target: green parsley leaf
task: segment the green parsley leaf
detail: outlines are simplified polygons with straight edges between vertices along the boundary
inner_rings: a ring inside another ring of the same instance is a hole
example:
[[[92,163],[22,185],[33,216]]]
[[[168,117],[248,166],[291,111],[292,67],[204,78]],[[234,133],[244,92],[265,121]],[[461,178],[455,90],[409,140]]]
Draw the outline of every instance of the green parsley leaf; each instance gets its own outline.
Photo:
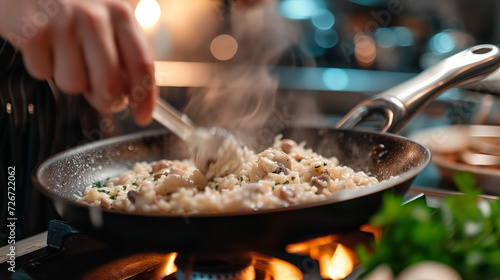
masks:
[[[110,191],[104,190],[105,189],[102,189],[98,190],[98,192],[103,193],[109,194]]]
[[[240,180],[242,183],[244,179],[242,178],[244,177],[240,177]]]
[[[112,195],[111,194],[110,199],[115,200],[117,197],[117,195]]]
[[[481,190],[478,188],[476,188],[476,183],[475,178],[473,174],[469,172],[462,172],[458,173],[453,174],[453,180],[460,192],[467,194],[474,195],[478,195],[482,194]]]
[[[420,261],[438,261],[456,270],[462,279],[496,279],[500,273],[500,260],[493,261],[493,256],[500,256],[500,200],[490,200],[478,198],[477,194],[481,193],[472,175],[464,171],[454,176],[455,183],[464,194],[450,195],[435,209],[428,207],[424,201],[415,201],[401,206],[402,197],[388,192],[384,194],[382,208],[370,219],[370,224],[382,228],[382,238],[374,244],[373,251],[363,247],[357,248],[359,260],[365,266],[365,275],[381,264],[388,264],[395,276],[408,267]]]
[[[291,177],[291,180],[294,181],[295,181],[296,177]]]

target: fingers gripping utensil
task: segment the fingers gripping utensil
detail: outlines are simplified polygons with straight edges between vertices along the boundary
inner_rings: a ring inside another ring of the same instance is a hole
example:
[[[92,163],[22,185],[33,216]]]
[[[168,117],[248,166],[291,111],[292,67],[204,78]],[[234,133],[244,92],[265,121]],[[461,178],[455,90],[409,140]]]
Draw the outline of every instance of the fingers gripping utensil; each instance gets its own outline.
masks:
[[[234,136],[228,131],[217,127],[206,128],[198,127],[191,121],[187,115],[183,114],[166,102],[159,98],[156,102],[156,106],[153,112],[153,118],[180,138],[187,144],[194,162],[198,169],[209,178],[216,176],[222,176],[236,169],[242,162],[240,144]]]
[[[364,120],[374,115],[382,115],[386,122],[384,126],[379,130],[382,132],[397,132],[421,109],[438,96],[445,91],[451,88],[464,86],[480,80],[484,78],[497,69],[500,65],[500,54],[499,50],[496,46],[486,44],[472,47],[443,60],[425,70],[420,74],[401,84],[362,102],[351,110],[346,116],[337,123],[337,128],[345,128],[349,129],[354,127]]]

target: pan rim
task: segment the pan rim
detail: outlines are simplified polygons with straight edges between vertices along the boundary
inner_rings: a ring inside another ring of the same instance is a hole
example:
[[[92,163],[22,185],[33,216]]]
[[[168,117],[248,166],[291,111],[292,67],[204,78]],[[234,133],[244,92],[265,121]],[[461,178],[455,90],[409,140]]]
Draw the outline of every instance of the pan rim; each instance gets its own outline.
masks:
[[[77,146],[57,153],[43,161],[36,169],[34,178],[37,182],[34,186],[47,197],[55,201],[61,201],[65,204],[84,209],[98,209],[103,212],[120,215],[148,217],[204,219],[204,218],[231,217],[277,213],[279,212],[299,210],[306,208],[319,207],[335,203],[341,203],[349,200],[358,198],[385,190],[409,180],[415,177],[427,167],[431,160],[431,151],[423,145],[411,139],[395,134],[386,132],[382,133],[366,129],[359,128],[349,129],[341,129],[325,127],[318,128],[314,127],[308,127],[308,129],[312,129],[328,131],[335,131],[347,133],[359,133],[373,135],[382,135],[406,141],[421,148],[425,155],[424,159],[420,164],[397,176],[366,188],[355,190],[341,191],[341,193],[328,199],[284,207],[254,210],[242,210],[227,212],[191,213],[179,213],[157,212],[152,213],[130,212],[112,209],[108,209],[96,206],[82,204],[75,201],[58,195],[41,182],[41,175],[52,163],[65,156],[79,154],[86,151],[112,144],[116,144],[127,141],[167,134],[171,133],[164,128],[141,131],[92,142]]]

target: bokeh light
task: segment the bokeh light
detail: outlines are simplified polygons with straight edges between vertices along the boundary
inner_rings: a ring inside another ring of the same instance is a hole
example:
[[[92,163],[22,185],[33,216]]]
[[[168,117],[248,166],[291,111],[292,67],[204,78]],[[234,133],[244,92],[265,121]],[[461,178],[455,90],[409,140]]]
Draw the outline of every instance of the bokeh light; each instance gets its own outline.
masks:
[[[321,47],[326,49],[331,48],[337,44],[339,40],[339,38],[336,31],[332,29],[326,30],[321,30],[319,29],[315,31],[315,36],[314,36],[316,44]]]
[[[378,46],[382,48],[391,48],[396,46],[397,42],[397,37],[395,33],[392,29],[388,28],[380,28],[378,29],[377,29],[374,35],[375,41]]]
[[[213,56],[217,59],[223,61],[231,59],[236,53],[238,49],[238,44],[235,38],[227,34],[222,34],[213,39],[210,45],[210,50]]]
[[[398,26],[393,28],[393,30],[396,36],[398,46],[405,47],[410,46],[414,44],[414,36],[412,32],[409,28],[401,26]]]
[[[280,10],[283,16],[286,18],[294,20],[301,20],[311,18],[315,12],[319,9],[324,8],[325,4],[322,0],[284,0],[280,2]]]
[[[430,41],[430,48],[433,53],[440,55],[440,54],[444,54],[450,52],[455,49],[456,43],[454,37],[449,32],[445,31],[443,31],[433,36]]]
[[[355,36],[355,56],[356,60],[362,67],[366,67],[370,66],[374,63],[376,56],[376,48],[375,41],[369,36],[363,33]]]
[[[323,82],[326,87],[332,90],[343,90],[347,88],[349,84],[349,77],[345,70],[336,68],[329,68],[324,71],[322,77]]]
[[[331,28],[335,23],[335,18],[333,14],[329,10],[321,8],[316,10],[312,13],[311,20],[314,26],[319,29],[323,30],[327,30]]]
[[[135,11],[135,16],[140,25],[144,27],[151,26],[157,22],[160,17],[161,13],[161,9],[160,6],[157,1],[153,0],[141,0],[137,5]]]

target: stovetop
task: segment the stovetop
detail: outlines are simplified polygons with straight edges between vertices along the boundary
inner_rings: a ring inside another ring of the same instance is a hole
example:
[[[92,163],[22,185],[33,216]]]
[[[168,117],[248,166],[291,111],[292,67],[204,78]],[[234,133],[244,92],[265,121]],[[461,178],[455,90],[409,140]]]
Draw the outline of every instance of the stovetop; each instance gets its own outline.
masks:
[[[8,269],[13,266],[9,261],[8,248],[4,247],[0,267],[0,279],[112,279],[285,279],[323,279],[319,274],[317,262],[307,256],[278,252],[272,257],[250,251],[247,255],[228,256],[207,259],[199,256],[191,267],[186,268],[192,261],[193,256],[182,257],[173,252],[161,252],[141,251],[136,248],[132,250],[128,249],[125,243],[123,247],[110,246],[103,241],[79,231],[62,221],[51,220],[48,231],[20,242],[16,243],[15,270],[14,274]],[[182,260],[176,264],[175,272],[168,268],[169,264],[175,258]],[[244,261],[228,265],[224,262],[231,262],[239,258],[249,258],[248,264]],[[190,274],[191,278],[184,278],[186,271]],[[281,275],[275,276],[281,270]],[[286,272],[286,278],[282,276]],[[23,251],[27,254],[22,255]]]
[[[125,279],[250,279],[305,279],[318,280],[323,279],[318,256],[314,257],[310,250],[306,253],[302,252],[306,242],[296,245],[292,244],[270,256],[254,252],[220,256],[215,252],[205,255],[191,255],[159,250],[156,252],[140,250],[140,246],[133,246],[133,250],[126,243],[119,247],[110,245],[95,237],[82,232],[59,220],[51,220],[47,231],[16,243],[14,252],[7,246],[0,248],[0,279]],[[331,251],[335,251],[339,243],[349,248],[354,248],[360,244],[369,245],[374,241],[374,234],[359,230],[357,231],[326,236],[312,242],[315,246],[331,256]],[[410,189],[406,198],[406,202],[421,199],[429,200],[432,196],[424,196],[419,189]],[[363,269],[356,264],[356,269],[346,279],[356,279]],[[15,270],[14,274],[10,269]]]

